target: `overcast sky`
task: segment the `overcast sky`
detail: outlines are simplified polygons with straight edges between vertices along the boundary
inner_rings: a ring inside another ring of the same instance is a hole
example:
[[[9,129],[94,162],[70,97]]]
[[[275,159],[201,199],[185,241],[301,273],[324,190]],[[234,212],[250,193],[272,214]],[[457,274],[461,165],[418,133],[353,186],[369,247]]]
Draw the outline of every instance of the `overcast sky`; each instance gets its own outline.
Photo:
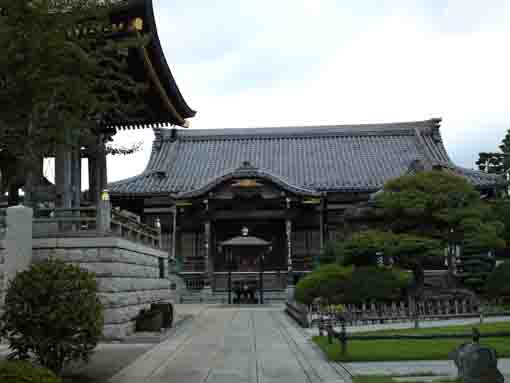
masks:
[[[242,0],[154,0],[160,38],[166,57],[180,89],[189,105],[199,113],[191,122],[191,129],[409,121],[440,117],[444,118],[441,130],[448,151],[457,164],[473,168],[478,152],[495,150],[510,125],[510,1],[498,0],[366,0]],[[117,138],[118,143],[144,142],[143,151],[129,157],[109,158],[109,182],[138,174],[144,169],[149,157],[153,134],[148,130],[121,134]]]

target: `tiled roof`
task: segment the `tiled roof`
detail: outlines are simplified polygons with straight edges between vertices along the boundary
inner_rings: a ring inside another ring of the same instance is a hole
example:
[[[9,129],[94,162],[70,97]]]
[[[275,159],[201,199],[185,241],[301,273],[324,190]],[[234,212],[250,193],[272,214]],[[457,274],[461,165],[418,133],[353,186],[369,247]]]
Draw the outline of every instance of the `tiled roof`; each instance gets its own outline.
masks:
[[[436,166],[447,167],[466,177],[478,188],[490,187],[503,182],[501,178],[481,172],[457,167],[451,161],[443,145],[439,130],[440,118],[423,121],[400,123],[329,126],[236,129],[178,130],[157,130],[150,161],[145,171],[137,176],[110,184],[112,194],[156,194],[191,195],[207,190],[208,186],[235,175],[243,163],[249,163],[259,175],[268,177],[285,187],[298,192],[340,192],[361,191],[372,192],[381,188],[386,181],[408,172],[412,164],[418,161],[428,168]]]

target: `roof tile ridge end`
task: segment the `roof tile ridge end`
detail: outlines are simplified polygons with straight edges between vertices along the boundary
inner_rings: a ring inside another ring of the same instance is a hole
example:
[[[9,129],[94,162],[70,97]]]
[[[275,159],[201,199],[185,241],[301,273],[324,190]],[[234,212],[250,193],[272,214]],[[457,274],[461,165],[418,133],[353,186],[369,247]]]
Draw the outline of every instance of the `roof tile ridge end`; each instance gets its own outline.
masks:
[[[424,138],[422,135],[422,130],[417,127],[413,128],[415,135],[416,139],[416,143],[415,143],[417,150],[422,156],[423,160],[425,163],[426,169],[432,169],[435,164],[435,161],[432,156],[428,149]]]

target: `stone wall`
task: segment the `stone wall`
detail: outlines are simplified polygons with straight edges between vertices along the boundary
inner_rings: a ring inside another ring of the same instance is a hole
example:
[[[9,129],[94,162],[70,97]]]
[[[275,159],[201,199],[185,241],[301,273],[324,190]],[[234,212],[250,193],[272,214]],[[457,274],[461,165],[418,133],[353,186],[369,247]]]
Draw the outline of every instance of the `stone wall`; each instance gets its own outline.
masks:
[[[105,318],[104,337],[110,339],[122,339],[134,332],[135,318],[143,308],[148,308],[152,302],[161,301],[169,301],[178,303],[183,284],[177,276],[168,274],[168,253],[158,250],[120,238],[107,237],[93,238],[56,238],[34,239],[33,246],[33,257],[34,261],[46,259],[51,256],[64,261],[73,263],[96,274],[99,286],[99,296],[105,307]],[[165,269],[165,277],[160,279],[160,266],[163,262]]]

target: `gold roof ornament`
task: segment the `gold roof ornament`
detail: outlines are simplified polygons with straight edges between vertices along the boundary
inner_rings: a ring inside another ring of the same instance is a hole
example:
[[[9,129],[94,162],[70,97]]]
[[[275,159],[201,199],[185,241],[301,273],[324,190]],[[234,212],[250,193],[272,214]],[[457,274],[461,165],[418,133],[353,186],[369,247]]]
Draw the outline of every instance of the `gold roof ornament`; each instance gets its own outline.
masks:
[[[135,18],[132,22],[132,26],[138,31],[142,31],[143,30],[143,26],[144,24],[143,19],[138,17],[139,18]]]

